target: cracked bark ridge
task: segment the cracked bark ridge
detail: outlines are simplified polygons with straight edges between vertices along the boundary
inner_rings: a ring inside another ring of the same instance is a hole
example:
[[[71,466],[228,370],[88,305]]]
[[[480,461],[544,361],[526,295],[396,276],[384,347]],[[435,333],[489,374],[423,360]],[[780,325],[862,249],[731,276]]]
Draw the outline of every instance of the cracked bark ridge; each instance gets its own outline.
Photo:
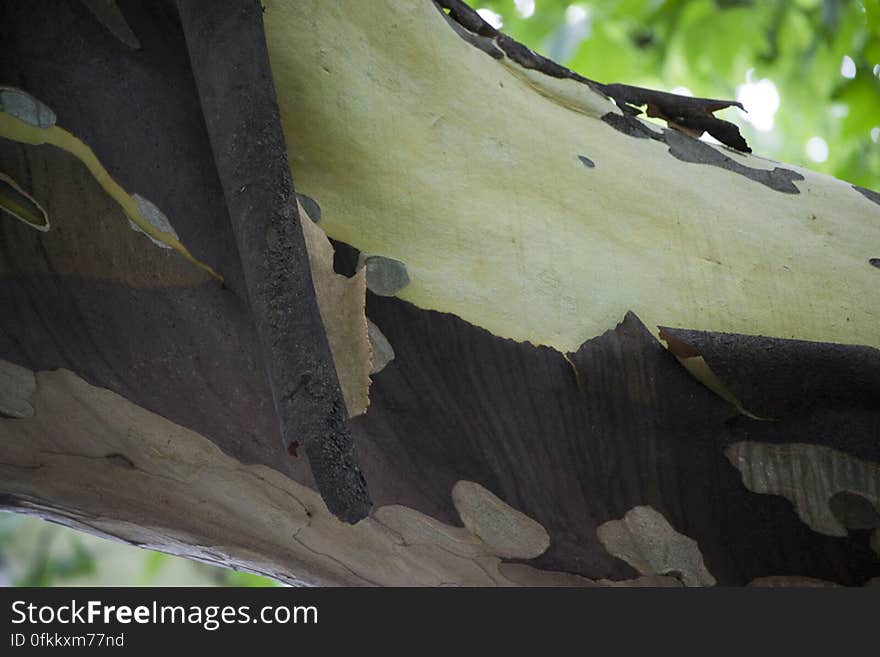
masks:
[[[211,144],[239,251],[248,296],[263,351],[285,447],[295,440],[303,441],[317,487],[329,509],[342,520],[353,523],[368,515],[371,504],[364,477],[357,463],[351,434],[346,424],[346,410],[314,292],[279,115],[269,64],[260,5],[256,1],[226,0],[177,3]]]
[[[435,0],[435,4],[448,11],[448,15],[441,10],[459,36],[496,59],[501,57],[499,49],[511,59],[527,69],[533,69],[555,78],[568,78],[587,85],[594,90],[611,98],[626,116],[635,116],[643,113],[638,107],[644,106],[648,116],[664,119],[668,126],[696,138],[707,132],[722,143],[742,152],[750,153],[751,149],[735,124],[715,117],[713,112],[730,107],[744,108],[740,102],[690,97],[618,83],[604,84],[585,77],[537,53],[491,26],[472,8],[461,0]]]

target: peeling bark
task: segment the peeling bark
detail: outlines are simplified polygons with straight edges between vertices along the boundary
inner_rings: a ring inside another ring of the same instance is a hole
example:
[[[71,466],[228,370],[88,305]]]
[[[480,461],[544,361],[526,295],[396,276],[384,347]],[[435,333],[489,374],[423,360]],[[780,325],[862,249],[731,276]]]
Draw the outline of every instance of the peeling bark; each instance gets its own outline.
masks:
[[[267,2],[264,20],[284,131],[290,150],[303,156],[291,161],[299,190],[320,202],[324,230],[361,251],[405,262],[411,283],[396,294],[419,307],[453,313],[500,336],[569,352],[606,330],[632,309],[656,335],[657,326],[880,347],[876,318],[880,311],[871,246],[880,239],[879,207],[841,181],[698,140],[626,114],[602,91],[568,76],[557,77],[504,56],[497,60],[461,39],[449,25],[450,16],[419,0],[345,4],[345,21],[326,3],[309,0],[296,4]],[[455,23],[477,37],[497,40],[488,29]],[[649,138],[637,139],[608,125],[610,119]],[[587,156],[595,166],[587,169],[579,155]]]
[[[218,3],[119,3],[117,9],[142,48],[134,49],[82,3],[7,3],[0,8],[1,77],[39,102],[3,103],[0,169],[52,218],[49,232],[0,214],[0,322],[0,504],[101,534],[302,584],[611,586],[828,582],[858,586],[878,579],[878,501],[871,475],[880,463],[876,270],[878,226],[874,192],[693,139],[686,133],[721,126],[710,115],[726,101],[686,101],[651,91],[583,80],[488,27],[462,3],[446,1],[442,18],[429,0],[273,3]],[[796,456],[816,477],[758,483],[762,460],[731,462],[743,445]],[[347,423],[343,353],[351,353],[359,392],[370,386],[369,411]],[[170,235],[225,281],[223,286],[176,250],[160,249],[126,225],[131,211],[132,202],[150,238]],[[627,549],[601,535],[649,508],[650,535],[630,529]],[[361,296],[337,314],[321,299],[321,277]],[[357,320],[358,347],[337,349],[331,315]],[[635,118],[636,104],[680,129],[665,130]],[[334,243],[335,275],[321,229]]]
[[[620,132],[636,138],[647,138],[667,144],[671,155],[682,161],[719,167],[736,173],[776,191],[789,194],[799,194],[800,190],[792,183],[805,179],[800,173],[776,166],[772,171],[746,166],[730,158],[706,143],[676,133],[670,130],[665,130],[661,133],[656,132],[631,116],[610,113],[602,117],[603,121]]]
[[[636,106],[646,106],[646,116],[664,119],[671,128],[684,132],[696,138],[707,132],[724,144],[747,153],[752,152],[736,125],[715,117],[713,112],[733,106],[744,109],[740,102],[689,97],[619,83],[605,84],[588,79],[540,55],[492,27],[474,10],[461,0],[436,0],[437,5],[449,10],[450,23],[457,34],[473,45],[496,59],[506,56],[524,68],[536,70],[551,77],[571,79],[588,86],[592,89],[611,98],[626,116],[635,116],[642,113]]]

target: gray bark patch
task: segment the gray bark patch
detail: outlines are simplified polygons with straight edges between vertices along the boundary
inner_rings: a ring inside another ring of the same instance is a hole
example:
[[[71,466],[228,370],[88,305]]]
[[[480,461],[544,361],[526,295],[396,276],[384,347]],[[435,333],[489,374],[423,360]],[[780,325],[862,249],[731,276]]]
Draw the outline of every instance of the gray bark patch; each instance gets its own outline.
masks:
[[[550,543],[550,538],[544,527],[534,520],[511,506],[481,485],[475,482],[461,480],[455,484],[452,491],[453,502],[464,526],[485,543],[499,556],[508,558],[529,559],[539,556],[546,551]]]
[[[366,269],[366,284],[370,291],[381,296],[393,296],[411,282],[405,264],[398,260],[378,255],[369,255],[364,258],[364,265]]]
[[[179,240],[179,236],[164,213],[152,202],[137,194],[133,194],[132,197],[135,201],[141,216],[154,228],[172,237],[176,240]],[[145,235],[158,247],[170,250],[170,246],[156,239],[141,229],[142,228],[129,219],[129,223],[132,229]]]
[[[374,375],[379,373],[394,359],[395,355],[393,347],[381,331],[373,322],[367,319],[368,335],[372,351],[372,365],[370,374]]]
[[[847,491],[841,491],[832,496],[829,501],[829,506],[832,512],[841,524],[849,529],[869,529],[880,528],[880,512],[866,497]]]
[[[652,130],[640,121],[628,115],[609,112],[601,117],[601,120],[619,132],[633,137],[649,139],[666,142],[662,135]]]
[[[28,124],[39,128],[46,129],[54,125],[57,119],[55,112],[44,103],[24,91],[10,87],[0,87],[0,111],[3,111]]]
[[[729,170],[777,191],[790,194],[799,194],[800,190],[794,185],[794,181],[805,180],[802,175],[792,170],[776,167],[771,171],[748,167],[735,161],[708,144],[679,132],[665,129],[664,134],[671,155],[682,161],[713,166]]]
[[[856,458],[845,453],[822,445],[802,443],[776,444],[747,441],[732,443],[723,451],[731,464],[740,471],[743,485],[755,493],[777,495],[787,498],[792,504],[800,520],[816,532],[830,536],[844,537],[848,535],[849,523],[859,526],[876,521],[876,509],[880,507],[880,464]],[[832,507],[834,497],[838,501]]]
[[[600,118],[607,124],[616,130],[629,136],[649,139],[667,144],[671,155],[684,162],[714,166],[736,173],[776,191],[789,194],[800,194],[799,190],[793,181],[805,180],[802,175],[792,170],[776,167],[771,171],[753,168],[740,164],[711,145],[677,131],[663,128],[662,132],[655,132],[634,117],[612,113],[609,113]]]
[[[597,527],[597,535],[609,553],[625,561],[643,575],[667,575],[678,576],[686,586],[715,586],[716,580],[706,568],[697,541],[676,531],[661,513],[649,506],[641,505],[633,508],[620,520],[609,521]]]
[[[585,167],[590,168],[595,168],[595,163],[589,158],[579,154],[578,158]]]
[[[299,202],[309,218],[315,223],[319,223],[321,219],[322,213],[320,206],[314,199],[304,194],[298,193],[296,195]]]
[[[136,467],[130,458],[120,453],[111,453],[105,455],[105,458],[112,463],[120,467],[131,470],[137,469]]]

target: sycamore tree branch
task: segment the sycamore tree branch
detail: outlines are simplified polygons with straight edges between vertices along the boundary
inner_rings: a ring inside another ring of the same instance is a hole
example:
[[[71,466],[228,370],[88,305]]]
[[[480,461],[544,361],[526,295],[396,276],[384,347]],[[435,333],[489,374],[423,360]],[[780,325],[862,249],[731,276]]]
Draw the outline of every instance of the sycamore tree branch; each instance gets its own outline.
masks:
[[[692,138],[699,131],[726,130],[712,115],[725,101],[689,101],[632,87],[596,83],[560,68],[490,28],[461,3],[414,0],[257,2],[131,6],[125,12],[130,30],[108,30],[83,6],[36,1],[3,5],[0,32],[4,45],[0,156],[7,209],[0,262],[0,337],[0,476],[3,505],[130,542],[262,573],[293,583],[595,585],[606,580],[679,585],[740,584],[785,573],[855,585],[877,578],[878,348],[880,209],[876,192],[743,152]],[[335,241],[337,269],[355,275],[353,312],[373,343],[373,357],[327,344],[325,308],[315,304],[312,235],[323,230]],[[345,424],[341,352],[372,374],[369,410]],[[634,104],[669,122],[666,129],[637,117]]]

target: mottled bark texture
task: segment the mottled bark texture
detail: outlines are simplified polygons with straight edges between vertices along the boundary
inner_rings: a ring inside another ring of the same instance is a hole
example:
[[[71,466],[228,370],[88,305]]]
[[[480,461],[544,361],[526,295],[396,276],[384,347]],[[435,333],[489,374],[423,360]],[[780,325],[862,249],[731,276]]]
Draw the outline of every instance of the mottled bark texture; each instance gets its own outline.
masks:
[[[141,49],[119,40],[81,3],[32,2],[0,4],[0,80],[35,95],[57,113],[58,123],[85,141],[125,189],[143,195],[161,208],[192,253],[225,276],[225,286],[130,228],[122,212],[75,157],[59,149],[0,140],[0,168],[48,211],[52,228],[45,233],[0,215],[0,359],[37,371],[35,390],[10,392],[8,407],[25,416],[32,396],[36,416],[0,420],[0,506],[30,512],[138,543],[263,572],[293,583],[502,583],[506,581],[576,583],[661,575],[734,586],[760,578],[812,578],[856,586],[879,576],[873,482],[836,476],[829,500],[817,497],[804,476],[796,503],[769,491],[790,480],[760,481],[761,463],[741,459],[766,453],[790,475],[805,463],[871,473],[880,459],[880,362],[875,348],[664,328],[668,350],[633,313],[570,353],[501,338],[455,315],[426,310],[396,298],[368,294],[367,315],[385,338],[394,356],[373,378],[369,411],[346,426],[339,387],[315,305],[256,2],[180,3],[182,22],[173,3],[118,3]],[[636,572],[643,555],[621,559],[600,538],[599,527],[626,518],[649,518],[710,575]],[[709,390],[682,365],[701,359],[740,406]],[[352,453],[352,435],[376,508],[353,528],[328,516],[326,507],[347,521],[363,517],[370,504]],[[41,409],[62,409],[84,443],[64,450],[64,421],[40,416]],[[493,539],[511,526],[534,529],[526,550]],[[337,241],[336,269],[351,274],[359,253]],[[284,443],[303,435],[309,462],[285,451]],[[100,402],[103,413],[94,427],[87,420]],[[457,507],[462,489],[481,492]],[[803,458],[792,467],[780,445]],[[648,140],[631,138],[634,158]],[[481,516],[480,500],[491,502],[491,512]],[[137,431],[150,425],[149,446]],[[822,446],[823,465],[809,459]],[[134,425],[112,423],[123,413]],[[486,36],[477,25],[470,41]]]
[[[69,306],[78,318],[98,310],[94,300],[104,298],[123,327],[102,321],[88,335],[89,352],[76,359],[68,339],[56,357],[37,347],[41,332],[32,333],[23,349],[33,355],[22,361],[36,369],[66,366],[89,375],[92,381],[118,391],[210,435],[245,458],[287,469],[286,446],[295,439],[305,445],[314,479],[333,512],[353,523],[370,510],[365,482],[354,460],[344,405],[314,295],[266,53],[259,2],[182,3],[190,34],[188,43],[173,3],[122,3],[123,12],[144,46],[138,51],[115,39],[82,4],[38,2],[26,5],[4,2],[2,80],[28,89],[57,112],[59,124],[85,141],[126,189],[146,195],[170,217],[183,242],[224,277],[227,290],[205,280],[185,303],[183,291],[118,284],[110,274],[98,286],[77,276],[60,282],[50,261],[40,265],[42,294],[35,294],[35,279],[9,281],[4,290],[13,308],[27,299],[54,309]],[[269,394],[257,396],[259,409],[274,398],[278,428],[257,419],[243,434],[232,428],[227,411],[211,412],[197,399],[169,388],[167,381],[193,377],[190,358],[195,350],[218,371],[200,391],[209,393],[225,379]],[[144,330],[143,313],[162,326],[179,327],[175,341],[192,326],[186,357],[149,356],[153,343],[159,352],[169,347],[160,331],[153,331],[131,352],[131,337]],[[28,166],[34,152],[49,147],[22,147],[6,142],[3,157],[18,157],[21,181],[43,173]],[[122,339],[121,359],[151,364],[138,386],[130,386],[132,369],[120,369],[106,357]],[[211,310],[217,296],[243,316],[244,330],[231,330]],[[222,355],[240,340],[260,344],[260,349],[235,350],[248,359],[248,367],[218,365]],[[127,266],[151,256],[151,247],[136,239]],[[207,326],[198,328],[174,318],[181,303]],[[26,331],[30,319],[26,310],[7,318]],[[16,241],[6,240],[8,257],[21,259]],[[122,239],[109,257],[116,258],[124,251]],[[54,178],[46,177],[43,184],[53,194]],[[279,450],[268,442],[280,433]],[[58,199],[61,210],[70,197]]]
[[[880,460],[880,404],[859,394],[841,408],[837,389],[817,390],[808,409],[774,422],[750,419],[702,385],[630,313],[619,326],[569,354],[499,339],[450,315],[420,310],[400,301],[368,295],[368,315],[394,346],[396,358],[373,380],[371,411],[353,422],[376,504],[402,503],[450,522],[455,518],[447,493],[457,479],[478,481],[545,527],[552,538],[549,550],[532,562],[539,567],[596,577],[629,578],[636,573],[608,554],[598,542],[596,528],[641,504],[659,510],[678,531],[698,541],[708,570],[722,585],[742,584],[768,573],[796,573],[848,584],[859,584],[880,572],[880,563],[870,549],[868,532],[856,531],[844,538],[822,536],[800,522],[786,499],[749,492],[724,454],[725,446],[746,440],[776,443],[820,443],[874,462]],[[755,396],[778,394],[777,379],[797,370],[796,360],[769,364],[771,375],[749,379]],[[732,349],[748,349],[749,336],[730,336]],[[813,345],[816,350],[859,352],[859,348]],[[794,404],[800,389],[792,386],[787,393]],[[784,351],[786,343],[776,340],[772,346]]]

